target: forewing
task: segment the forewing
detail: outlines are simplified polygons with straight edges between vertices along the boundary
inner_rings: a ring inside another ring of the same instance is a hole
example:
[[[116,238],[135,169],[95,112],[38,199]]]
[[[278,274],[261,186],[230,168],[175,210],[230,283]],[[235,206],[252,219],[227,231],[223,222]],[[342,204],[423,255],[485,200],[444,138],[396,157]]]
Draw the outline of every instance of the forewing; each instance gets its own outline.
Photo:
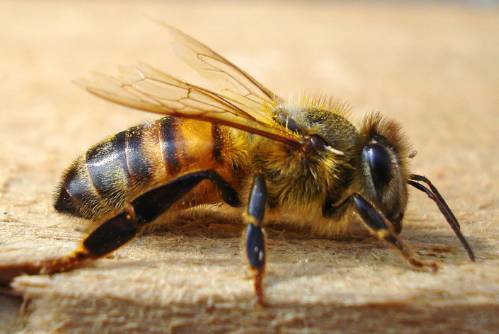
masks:
[[[248,112],[221,94],[187,83],[147,65],[142,64],[137,66],[120,68],[121,74],[116,77],[100,74],[95,74],[95,80],[82,80],[77,83],[93,94],[116,103],[134,108],[161,114],[198,119],[222,124],[267,137],[275,140],[292,144],[300,143],[296,134],[277,124],[258,113]]]
[[[204,44],[179,30],[165,23],[159,23],[168,30],[173,40],[172,47],[178,56],[194,69],[201,75],[213,82],[215,89],[236,104],[243,108],[246,107],[263,113],[267,111],[257,106],[271,103],[273,104],[283,101],[281,99],[246,72]]]

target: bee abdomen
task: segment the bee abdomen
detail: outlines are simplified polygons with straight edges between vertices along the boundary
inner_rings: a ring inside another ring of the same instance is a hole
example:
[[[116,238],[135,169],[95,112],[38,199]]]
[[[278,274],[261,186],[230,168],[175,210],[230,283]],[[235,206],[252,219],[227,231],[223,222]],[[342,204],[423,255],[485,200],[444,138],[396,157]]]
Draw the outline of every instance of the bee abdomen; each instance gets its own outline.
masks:
[[[154,122],[130,128],[90,148],[84,156],[75,161],[65,173],[57,195],[55,206],[56,210],[90,219],[100,218],[109,213],[121,211],[126,204],[150,189],[166,183],[180,175],[198,170],[213,169],[235,185],[241,177],[242,170],[235,168],[243,165],[247,158],[242,143],[234,144],[234,135],[227,129],[216,124],[194,120],[165,117]],[[211,201],[214,197],[206,194],[214,189],[201,185],[198,192],[194,189],[191,203],[202,203]]]
[[[85,160],[82,156],[72,164],[65,173],[62,181],[56,195],[56,200],[54,206],[57,211],[87,218],[92,218],[101,212],[109,211],[109,205],[95,192],[95,188],[87,173]]]
[[[147,187],[153,177],[153,165],[146,153],[144,136],[150,133],[155,124],[143,124],[123,131],[108,139],[92,147],[66,171],[54,207],[59,211],[87,218],[92,218],[123,207],[129,195]]]

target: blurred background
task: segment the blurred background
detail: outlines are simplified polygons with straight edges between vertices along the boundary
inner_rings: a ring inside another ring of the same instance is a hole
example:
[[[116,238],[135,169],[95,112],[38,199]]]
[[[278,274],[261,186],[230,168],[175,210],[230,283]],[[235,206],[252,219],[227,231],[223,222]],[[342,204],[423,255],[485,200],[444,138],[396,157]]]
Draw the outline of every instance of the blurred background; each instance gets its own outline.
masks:
[[[498,190],[499,166],[499,1],[292,1],[251,2],[209,1],[5,1],[0,1],[0,194],[0,247],[23,245],[3,252],[0,257],[32,256],[25,247],[35,244],[47,250],[59,246],[69,250],[80,237],[73,222],[53,211],[50,196],[63,170],[92,144],[127,127],[157,116],[119,107],[93,97],[72,83],[92,71],[116,73],[118,66],[144,62],[193,82],[209,85],[176,59],[170,50],[163,29],[152,20],[165,21],[202,41],[241,67],[282,97],[291,97],[302,93],[330,95],[351,105],[354,122],[368,112],[379,111],[399,122],[419,155],[413,162],[413,169],[433,177],[443,190],[481,259],[481,268],[456,275],[470,283],[463,288],[489,289],[488,301],[497,302],[497,255],[499,204]],[[457,241],[430,202],[419,195],[411,199],[405,236],[414,242],[435,241],[455,245]],[[358,280],[332,276],[349,294],[362,294],[365,274],[359,272]],[[379,278],[388,280],[393,288],[404,291],[405,281],[389,277],[384,268],[374,268]],[[0,323],[7,323],[19,305],[3,303],[0,307]],[[440,276],[434,287],[451,289],[457,280],[448,272]],[[283,275],[296,260],[292,259],[274,267],[277,276]],[[290,281],[282,289],[302,290],[306,282]],[[122,252],[136,258],[134,246]],[[229,243],[237,250],[239,239],[234,237]],[[429,229],[439,232],[428,237],[424,233]],[[464,302],[469,299],[457,293],[456,298]],[[226,270],[238,271],[239,263]],[[359,270],[366,262],[358,261]],[[153,254],[159,259],[164,253]]]

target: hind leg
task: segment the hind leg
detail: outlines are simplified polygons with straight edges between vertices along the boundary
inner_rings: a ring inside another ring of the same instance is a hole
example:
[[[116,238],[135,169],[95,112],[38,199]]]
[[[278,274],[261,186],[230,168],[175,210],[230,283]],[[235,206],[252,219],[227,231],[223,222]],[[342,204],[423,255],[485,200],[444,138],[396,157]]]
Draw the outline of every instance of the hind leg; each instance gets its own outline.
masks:
[[[8,283],[16,276],[24,273],[29,274],[45,273],[50,274],[70,270],[86,261],[99,258],[117,249],[135,237],[143,227],[157,218],[190,191],[203,180],[209,180],[215,184],[221,196],[226,203],[232,206],[240,206],[240,201],[237,193],[219,174],[212,170],[205,170],[184,175],[164,185],[145,193],[133,201],[119,214],[103,223],[87,236],[73,253],[56,259],[34,264],[21,264],[17,266],[0,266],[0,282],[4,284]]]

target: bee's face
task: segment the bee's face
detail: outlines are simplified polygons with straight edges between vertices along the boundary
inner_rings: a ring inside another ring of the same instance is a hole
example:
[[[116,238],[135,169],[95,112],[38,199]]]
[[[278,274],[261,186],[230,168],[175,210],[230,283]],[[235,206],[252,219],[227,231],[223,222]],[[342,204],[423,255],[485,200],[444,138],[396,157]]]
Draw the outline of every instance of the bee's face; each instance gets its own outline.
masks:
[[[407,201],[407,173],[405,167],[405,150],[400,149],[401,143],[396,140],[389,132],[387,136],[381,133],[373,131],[366,139],[360,153],[360,159],[361,181],[364,194],[370,200],[380,209],[388,220],[393,223],[396,232],[399,233],[402,228],[402,221],[406,207]]]
[[[394,225],[397,232],[400,232],[402,227],[401,223],[404,213],[407,200],[406,180],[402,180],[398,158],[395,152],[379,138],[373,138],[362,150],[361,156],[362,166],[364,177],[366,195],[382,210],[384,214]]]

